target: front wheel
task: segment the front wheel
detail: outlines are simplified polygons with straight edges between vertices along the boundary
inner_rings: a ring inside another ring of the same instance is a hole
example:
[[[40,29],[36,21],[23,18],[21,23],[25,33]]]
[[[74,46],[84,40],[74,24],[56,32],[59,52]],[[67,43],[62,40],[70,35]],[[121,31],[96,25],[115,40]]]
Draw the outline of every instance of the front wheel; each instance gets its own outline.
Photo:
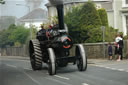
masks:
[[[49,75],[53,75],[56,74],[56,62],[54,50],[52,48],[48,48],[48,54],[49,58],[48,63],[48,71]]]
[[[85,52],[84,47],[82,44],[78,44],[76,47],[76,53],[77,61],[76,59],[77,66],[79,71],[85,71],[87,68],[87,57]]]
[[[42,51],[41,50],[39,41],[36,39],[34,40],[30,40],[29,45],[29,52],[31,65],[33,70],[41,70],[42,68]]]

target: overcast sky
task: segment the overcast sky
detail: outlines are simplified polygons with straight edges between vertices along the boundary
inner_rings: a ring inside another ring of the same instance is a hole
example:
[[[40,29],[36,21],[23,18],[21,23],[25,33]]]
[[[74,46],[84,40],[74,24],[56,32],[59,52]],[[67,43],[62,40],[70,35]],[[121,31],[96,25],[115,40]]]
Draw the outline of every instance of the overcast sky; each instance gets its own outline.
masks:
[[[2,5],[0,5],[0,16],[17,16],[15,17],[19,18],[23,16],[29,12],[29,8],[26,6],[24,5],[29,5],[31,4],[26,4],[25,0],[5,0],[6,2],[6,4]],[[49,1],[47,0],[41,0],[43,1],[39,7],[44,9],[47,10],[47,7],[46,9],[45,4]],[[31,10],[33,10],[32,6],[30,9]],[[20,5],[15,5],[17,4],[22,4]]]

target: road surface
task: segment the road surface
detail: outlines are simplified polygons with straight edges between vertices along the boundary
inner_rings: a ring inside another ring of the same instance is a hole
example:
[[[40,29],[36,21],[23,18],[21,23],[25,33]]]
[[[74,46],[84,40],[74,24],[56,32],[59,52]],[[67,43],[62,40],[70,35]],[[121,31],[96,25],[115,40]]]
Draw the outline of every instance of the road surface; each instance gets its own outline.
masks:
[[[31,68],[31,67],[30,63],[28,59],[15,59],[1,58],[0,61],[0,85],[128,85],[128,60],[124,60],[119,62],[115,61],[110,61],[106,60],[97,62],[89,61],[88,68],[87,70],[83,72],[79,72],[76,66],[77,65],[68,65],[68,67],[62,68],[58,68],[57,73],[57,74],[53,76],[49,76],[47,70],[47,65],[45,65],[43,66],[43,70],[39,71],[33,71]]]

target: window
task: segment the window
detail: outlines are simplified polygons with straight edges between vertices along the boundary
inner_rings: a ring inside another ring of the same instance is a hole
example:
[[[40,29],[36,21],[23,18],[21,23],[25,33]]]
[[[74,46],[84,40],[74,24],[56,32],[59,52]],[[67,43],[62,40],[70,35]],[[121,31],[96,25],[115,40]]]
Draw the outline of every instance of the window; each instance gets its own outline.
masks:
[[[101,4],[96,4],[96,8],[99,9],[101,8]]]
[[[125,3],[128,4],[128,0],[125,0]]]
[[[124,7],[128,7],[128,0],[122,0],[122,6]]]

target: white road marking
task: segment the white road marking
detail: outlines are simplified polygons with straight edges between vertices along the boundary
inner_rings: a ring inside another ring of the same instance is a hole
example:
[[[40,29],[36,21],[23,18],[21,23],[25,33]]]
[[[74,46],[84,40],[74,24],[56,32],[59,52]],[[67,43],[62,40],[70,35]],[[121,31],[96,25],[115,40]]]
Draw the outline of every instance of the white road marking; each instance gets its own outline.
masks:
[[[27,68],[23,68],[26,70],[31,70],[33,69]]]
[[[108,69],[115,70],[119,71],[128,72],[128,70],[124,69],[121,69],[109,67],[100,65],[91,65],[93,66],[102,67]]]
[[[116,70],[116,68],[109,68],[112,70]]]
[[[118,71],[126,71],[123,69],[118,69]]]
[[[57,75],[53,75],[56,77],[67,80],[70,80],[70,78],[64,77]]]
[[[26,75],[33,81],[37,84],[39,85],[43,85],[41,84],[36,80],[30,76],[30,75],[23,71],[24,74]]]
[[[28,62],[30,62],[29,59],[22,60],[18,59],[7,59],[5,60],[17,61]],[[2,59],[0,60],[4,60],[6,59]]]
[[[91,66],[103,67],[105,66],[99,65],[93,65]]]
[[[82,85],[88,85],[90,84],[85,83],[82,83]]]
[[[110,67],[106,67],[104,68],[111,69]]]
[[[56,79],[50,78],[46,78],[46,79],[59,83],[65,85],[73,85],[71,84],[70,84],[60,81]]]
[[[12,65],[6,64],[7,66],[16,68],[16,66]]]
[[[26,75],[33,81],[39,85],[41,85],[39,82],[34,79],[28,74],[26,72],[18,70],[21,72],[22,72]],[[7,66],[17,68],[16,66],[7,64]]]

